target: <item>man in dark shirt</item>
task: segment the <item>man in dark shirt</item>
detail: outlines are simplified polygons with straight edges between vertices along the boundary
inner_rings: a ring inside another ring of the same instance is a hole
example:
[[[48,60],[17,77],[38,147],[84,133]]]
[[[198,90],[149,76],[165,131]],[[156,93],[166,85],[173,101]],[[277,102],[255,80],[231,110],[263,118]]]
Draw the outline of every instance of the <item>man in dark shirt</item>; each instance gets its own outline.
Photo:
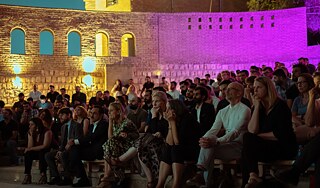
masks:
[[[4,150],[6,155],[8,155],[10,158],[10,164],[13,165],[17,165],[18,163],[18,159],[16,151],[17,142],[18,128],[18,123],[12,119],[13,113],[10,109],[4,109],[3,114],[3,116],[4,120],[0,121],[0,130],[1,134],[0,143],[0,148]]]
[[[15,119],[18,123],[20,121],[21,117],[22,114],[24,109],[23,108],[23,103],[27,101],[24,100],[24,96],[25,97],[23,93],[19,93],[18,98],[19,96],[19,101],[15,102],[12,108],[12,109],[15,114]]]
[[[82,105],[86,106],[86,98],[87,98],[86,94],[85,94],[81,92],[80,91],[80,86],[77,86],[75,87],[76,93],[75,92],[72,96],[72,105],[74,106],[78,104],[75,104],[75,101],[79,101],[80,103],[80,105]]]
[[[196,87],[196,85],[195,84],[191,84],[186,93],[186,100],[185,98],[184,103],[189,110],[191,111],[195,106],[196,105],[194,99],[193,101],[194,95],[194,91]]]
[[[102,107],[104,104],[104,102],[102,98],[102,93],[101,91],[97,91],[96,95],[95,97],[91,97],[91,99],[89,101],[89,108],[91,108],[96,105],[98,105]]]
[[[54,104],[54,103],[56,99],[59,94],[60,93],[56,92],[53,85],[50,85],[49,88],[50,92],[49,90],[49,94],[48,92],[46,98],[49,99],[52,104]]]
[[[127,118],[131,120],[136,126],[138,130],[140,133],[144,133],[145,131],[145,127],[147,119],[147,115],[148,115],[147,111],[141,108],[141,100],[137,95],[133,94],[129,94],[128,97],[128,105],[130,109],[128,113]]]
[[[146,124],[149,125],[150,125],[151,117],[152,117],[151,110],[153,106],[152,103],[152,90],[146,90],[144,97],[144,103],[142,107],[143,110],[144,108],[145,112],[146,110],[148,114]]]
[[[145,90],[149,90],[153,88],[154,87],[154,83],[150,81],[152,80],[151,79],[150,76],[146,76],[146,81],[143,85],[143,87],[141,91],[140,96],[142,96],[142,95]]]
[[[195,88],[194,93],[194,100],[196,105],[195,106],[191,111],[192,116],[195,118],[200,125],[200,127],[199,127],[201,135],[204,135],[211,127],[215,119],[215,110],[213,105],[205,102],[208,98],[208,92],[206,88],[201,86],[199,86]]]

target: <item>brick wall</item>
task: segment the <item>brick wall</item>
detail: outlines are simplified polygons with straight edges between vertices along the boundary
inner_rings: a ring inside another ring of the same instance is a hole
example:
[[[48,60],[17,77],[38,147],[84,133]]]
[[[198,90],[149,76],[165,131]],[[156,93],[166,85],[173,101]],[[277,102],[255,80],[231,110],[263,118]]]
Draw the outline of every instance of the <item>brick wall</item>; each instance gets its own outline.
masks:
[[[310,55],[312,64],[320,59],[319,46],[309,48],[306,44],[306,8],[301,8],[276,11],[233,13],[128,13],[115,13],[37,8],[8,6],[0,5],[0,98],[10,105],[16,100],[19,92],[29,93],[34,83],[38,83],[40,91],[47,94],[47,89],[50,84],[54,84],[57,89],[65,87],[69,94],[73,94],[75,85],[82,85],[82,90],[92,97],[97,90],[111,89],[115,80],[119,78],[125,81],[131,77],[141,87],[147,74],[158,84],[160,76],[165,76],[172,80],[180,81],[183,79],[197,76],[201,77],[208,72],[214,76],[218,71],[226,69],[232,70],[248,68],[252,64],[260,65],[265,64],[273,67],[274,61],[282,61],[290,66],[298,57]],[[17,26],[26,32],[26,55],[21,55],[10,54],[10,31]],[[39,55],[39,34],[44,29],[52,30],[54,37],[54,56]],[[74,30],[81,34],[82,56],[67,56],[67,34]],[[109,35],[109,57],[95,57],[95,34],[102,30]],[[136,42],[136,57],[121,58],[121,36],[129,32],[134,35]],[[97,63],[96,70],[90,74],[94,80],[94,87],[88,87],[81,80],[86,74],[81,65],[84,57],[92,57]],[[18,64],[22,67],[22,72],[18,75],[22,81],[22,89],[14,88],[12,82],[15,77],[12,70],[12,66]]]
[[[247,0],[200,0],[202,1],[196,0],[151,0],[153,1],[147,0],[133,0],[132,3],[132,11],[135,12],[210,12],[210,5],[212,2],[211,9],[212,12],[229,12],[234,11],[232,12],[246,11],[248,10],[246,4]]]

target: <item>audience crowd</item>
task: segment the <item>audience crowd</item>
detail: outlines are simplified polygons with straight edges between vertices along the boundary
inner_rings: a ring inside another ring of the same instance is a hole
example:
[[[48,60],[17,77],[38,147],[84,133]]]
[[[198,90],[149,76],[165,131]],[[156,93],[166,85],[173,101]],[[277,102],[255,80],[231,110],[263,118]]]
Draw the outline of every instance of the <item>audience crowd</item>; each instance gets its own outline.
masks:
[[[18,95],[18,101],[13,104],[12,108],[6,108],[4,102],[0,100],[0,153],[9,157],[11,165],[19,165],[18,148],[24,148],[25,177],[22,184],[32,184],[31,169],[33,160],[39,160],[40,177],[38,184],[63,185],[71,185],[75,187],[82,187],[91,185],[82,161],[93,161],[99,159],[105,161],[104,171],[97,187],[106,187],[115,183],[121,184],[125,177],[125,169],[135,164],[135,168],[147,178],[147,187],[164,188],[168,175],[173,174],[172,187],[178,188],[184,185],[200,187],[211,187],[208,183],[212,177],[210,173],[214,159],[225,161],[238,160],[241,167],[239,171],[242,175],[242,188],[257,187],[263,180],[258,174],[258,162],[270,162],[280,160],[295,160],[291,168],[274,173],[274,178],[283,184],[298,185],[299,177],[310,165],[315,164],[315,187],[320,188],[320,68],[310,64],[307,58],[299,58],[297,63],[293,65],[291,74],[283,63],[276,62],[274,68],[251,66],[249,70],[223,71],[213,80],[208,73],[202,78],[197,77],[180,81],[168,81],[163,76],[159,85],[155,85],[148,75],[141,90],[130,78],[125,86],[122,80],[117,79],[111,91],[97,91],[95,96],[88,100],[86,95],[79,86],[75,86],[75,93],[70,97],[64,88],[60,88],[60,93],[56,91],[54,85],[50,85],[49,92],[45,95],[40,92],[35,84],[26,101],[24,92]],[[187,180],[183,179],[187,164],[195,166],[194,176]],[[48,167],[50,171],[49,179],[46,173]]]

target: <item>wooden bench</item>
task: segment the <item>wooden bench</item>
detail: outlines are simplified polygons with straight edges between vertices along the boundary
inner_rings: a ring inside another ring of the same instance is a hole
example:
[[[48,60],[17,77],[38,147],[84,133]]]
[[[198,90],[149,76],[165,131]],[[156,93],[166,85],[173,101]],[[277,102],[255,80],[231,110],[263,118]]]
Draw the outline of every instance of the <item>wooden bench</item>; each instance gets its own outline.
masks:
[[[278,161],[268,162],[258,162],[258,165],[259,177],[262,177],[268,174],[273,175],[275,169],[276,170],[286,168],[287,168],[291,167],[294,162],[294,160],[276,160]]]

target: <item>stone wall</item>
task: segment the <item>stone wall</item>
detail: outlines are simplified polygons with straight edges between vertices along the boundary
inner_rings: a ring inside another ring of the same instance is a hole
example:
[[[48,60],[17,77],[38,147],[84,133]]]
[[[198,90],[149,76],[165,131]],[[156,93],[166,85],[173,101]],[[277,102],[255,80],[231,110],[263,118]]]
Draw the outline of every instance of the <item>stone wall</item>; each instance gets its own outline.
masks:
[[[147,66],[151,69],[157,61],[158,57],[157,16],[152,14],[134,13],[101,13],[86,11],[66,10],[8,6],[0,5],[0,84],[0,98],[10,105],[17,100],[17,96],[19,92],[23,92],[27,94],[31,91],[33,83],[37,83],[41,92],[47,94],[49,84],[55,85],[57,91],[64,86],[67,90],[68,94],[73,94],[75,85],[81,85],[83,92],[87,93],[89,97],[94,96],[97,90],[111,89],[115,80],[118,78],[124,79],[131,78],[133,68],[135,64],[141,64]],[[21,28],[25,33],[26,54],[22,55],[10,54],[10,32],[15,28]],[[54,55],[39,55],[39,38],[40,32],[45,29],[52,31],[54,38]],[[109,57],[95,57],[95,34],[100,31],[107,33],[109,37]],[[121,36],[128,32],[132,33],[136,40],[136,57],[121,57]],[[68,56],[67,51],[67,36],[70,31],[76,31],[80,33],[81,37],[81,56]],[[94,83],[93,87],[87,87],[81,80],[86,74],[82,68],[82,63],[85,57],[92,57],[96,62],[96,69],[94,73],[90,74],[93,78]],[[112,69],[106,69],[115,76],[109,77],[105,74],[106,66],[122,66],[124,71],[117,71],[115,75]],[[22,79],[22,88],[15,88],[11,82],[17,75]],[[18,75],[13,73],[13,65],[19,65],[23,71]],[[133,78],[138,82],[139,78]]]
[[[315,64],[320,58],[319,46],[307,47],[306,30],[306,8],[300,8],[275,11],[231,13],[119,13],[67,10],[8,6],[0,5],[0,99],[5,101],[9,105],[16,101],[19,92],[29,93],[34,83],[38,84],[41,92],[46,93],[49,85],[54,84],[58,90],[64,86],[69,94],[73,94],[75,85],[80,85],[82,90],[90,96],[94,96],[97,90],[111,89],[115,80],[119,78],[125,82],[131,77],[141,87],[147,75],[152,77],[153,81],[157,84],[162,76],[166,76],[170,80],[180,81],[186,78],[203,77],[207,72],[213,76],[222,70],[248,69],[252,65],[265,65],[273,67],[275,61],[285,62],[290,67],[300,56],[311,57],[310,62]],[[25,31],[26,55],[10,54],[10,32],[15,28],[20,28]],[[54,38],[54,55],[39,55],[39,33],[45,29],[52,31]],[[109,35],[109,57],[95,57],[95,34],[102,31]],[[67,56],[67,36],[70,31],[78,31],[81,36],[81,56]],[[121,57],[121,36],[126,33],[132,33],[136,42],[136,57]],[[92,57],[96,62],[96,69],[91,75],[94,83],[92,87],[87,87],[82,80],[87,73],[82,69],[82,63],[85,57]],[[12,81],[17,75],[22,79],[22,88],[13,87]],[[18,75],[14,74],[12,69],[13,65],[20,65],[23,71]]]

